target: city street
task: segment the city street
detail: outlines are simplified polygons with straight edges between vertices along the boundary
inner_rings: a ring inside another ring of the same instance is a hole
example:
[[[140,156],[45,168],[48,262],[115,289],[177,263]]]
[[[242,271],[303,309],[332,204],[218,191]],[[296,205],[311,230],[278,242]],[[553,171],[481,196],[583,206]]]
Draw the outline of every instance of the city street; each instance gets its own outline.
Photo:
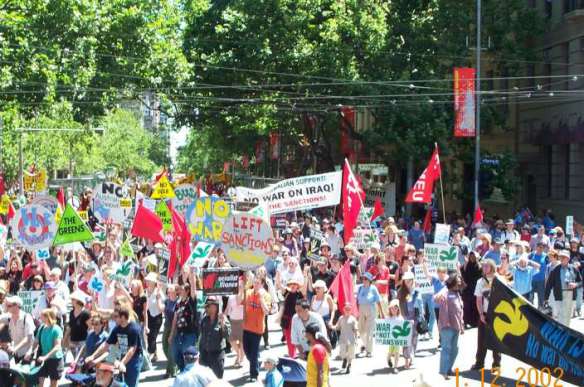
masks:
[[[376,346],[374,351],[373,358],[359,358],[354,360],[350,375],[340,373],[341,361],[333,361],[331,365],[331,387],[356,386],[356,383],[365,381],[377,386],[387,386],[389,381],[395,386],[414,386],[421,376],[430,387],[475,387],[491,386],[492,379],[488,370],[485,370],[484,384],[481,384],[481,373],[477,371],[468,371],[474,361],[476,343],[476,328],[466,332],[461,338],[459,345],[460,352],[454,365],[461,371],[458,385],[454,377],[447,381],[438,374],[439,358],[439,350],[437,350],[437,339],[419,342],[417,356],[411,369],[406,371],[402,367],[397,375],[391,374],[387,368],[385,352],[386,347]],[[527,372],[523,380],[523,386],[528,387],[527,374],[529,370],[529,366],[510,357],[503,355],[501,375],[494,383],[499,386],[515,386],[522,371],[521,367]],[[142,380],[141,386],[151,387],[172,386],[172,381],[164,378],[163,363],[159,363],[159,368],[145,373]],[[236,386],[246,386],[247,368],[234,369],[229,366],[233,363],[232,355],[227,355],[225,379]],[[270,353],[282,356],[285,352],[285,345],[279,344],[280,338],[280,332],[272,331],[270,337],[270,342],[272,346]],[[584,319],[577,318],[572,320],[572,327],[581,332],[584,328]],[[574,386],[559,380],[555,386]],[[485,366],[490,367],[491,361],[490,354],[488,353]],[[535,372],[532,370],[532,385],[540,385],[535,383]],[[553,377],[549,386],[554,386]],[[547,378],[543,385],[547,385]],[[337,354],[335,350],[333,357]]]

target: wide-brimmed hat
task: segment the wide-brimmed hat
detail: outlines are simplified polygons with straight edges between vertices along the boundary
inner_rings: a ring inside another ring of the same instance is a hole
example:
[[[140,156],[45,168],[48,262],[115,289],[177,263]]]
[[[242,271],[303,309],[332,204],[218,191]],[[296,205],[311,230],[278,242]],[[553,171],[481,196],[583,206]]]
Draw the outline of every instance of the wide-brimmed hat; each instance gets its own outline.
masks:
[[[325,282],[322,280],[318,280],[313,284],[313,288],[315,289],[319,288],[323,288],[326,292],[327,288],[327,286]]]
[[[150,272],[144,279],[146,281],[154,282],[155,284],[158,280],[158,274],[154,272]]]
[[[570,252],[567,250],[560,250],[558,254],[561,258],[562,256],[565,257],[570,258]]]
[[[85,305],[89,296],[81,291],[79,290],[77,290],[72,293],[71,292],[70,299],[72,300],[76,300],[80,302],[84,305]]]

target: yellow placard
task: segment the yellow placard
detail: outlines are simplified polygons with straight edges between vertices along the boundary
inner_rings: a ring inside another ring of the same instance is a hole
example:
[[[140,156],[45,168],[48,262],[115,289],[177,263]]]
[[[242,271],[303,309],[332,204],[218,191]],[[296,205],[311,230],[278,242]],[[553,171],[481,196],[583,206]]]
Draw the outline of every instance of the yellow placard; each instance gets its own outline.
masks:
[[[173,188],[166,175],[164,175],[154,184],[153,191],[151,197],[153,199],[163,199],[174,198],[175,194]]]
[[[8,214],[10,206],[10,199],[8,195],[6,194],[4,194],[0,199],[0,214],[4,215]]]
[[[78,214],[81,219],[85,222],[87,222],[89,220],[88,217],[88,211],[78,211]]]
[[[120,207],[123,208],[128,208],[126,209],[132,208],[132,199],[127,198],[123,198],[121,199],[120,200]]]
[[[23,184],[25,192],[43,192],[47,190],[47,175],[46,170],[43,169],[31,174],[25,171],[23,175]]]

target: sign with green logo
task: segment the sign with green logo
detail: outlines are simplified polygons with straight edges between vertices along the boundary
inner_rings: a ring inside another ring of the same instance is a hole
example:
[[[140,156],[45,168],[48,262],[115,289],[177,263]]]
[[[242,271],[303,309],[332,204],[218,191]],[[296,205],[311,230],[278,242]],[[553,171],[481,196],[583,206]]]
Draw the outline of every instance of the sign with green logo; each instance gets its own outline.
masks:
[[[164,200],[162,200],[157,203],[155,208],[155,212],[162,222],[164,231],[171,231],[173,226],[172,223],[172,214],[168,206]]]
[[[412,320],[404,320],[400,318],[390,318],[388,319],[377,319],[376,322],[375,339],[377,344],[404,347],[410,346],[413,331],[415,328]]]
[[[68,203],[60,220],[56,235],[53,241],[53,245],[61,245],[76,242],[81,242],[93,240],[94,236],[86,224],[80,217],[71,205]]]
[[[435,268],[444,267],[449,270],[456,270],[458,261],[458,251],[456,247],[445,244],[430,244],[426,243],[424,246],[424,254],[428,262],[429,266]]]

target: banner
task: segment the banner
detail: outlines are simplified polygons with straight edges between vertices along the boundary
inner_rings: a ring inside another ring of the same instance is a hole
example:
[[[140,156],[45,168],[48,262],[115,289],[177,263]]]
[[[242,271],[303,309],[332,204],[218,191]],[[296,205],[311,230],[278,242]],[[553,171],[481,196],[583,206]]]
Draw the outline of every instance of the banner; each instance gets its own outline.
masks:
[[[164,200],[160,200],[155,207],[155,212],[162,222],[163,230],[168,232],[173,229],[172,220],[172,214],[168,206]]]
[[[56,198],[51,196],[45,195],[39,195],[34,198],[31,202],[31,204],[39,205],[44,207],[48,209],[51,213],[56,214],[59,203]]]
[[[103,182],[97,184],[94,189],[93,212],[97,219],[101,222],[105,222],[109,220],[118,223],[123,223],[130,213],[132,209],[131,204],[128,208],[127,203],[123,203],[124,199],[130,199],[128,191],[124,186],[111,182]]]
[[[475,137],[475,68],[454,68],[454,112],[455,118],[454,137]]]
[[[47,191],[47,175],[46,170],[39,170],[32,173],[27,172],[29,171],[23,171],[23,183],[24,191],[35,194],[41,193]]]
[[[421,294],[434,294],[434,288],[432,284],[432,280],[427,277],[424,271],[423,265],[414,265],[415,289]],[[436,270],[434,267],[428,266],[428,273],[431,276],[436,276]]]
[[[379,239],[377,234],[374,229],[353,229],[353,236],[350,242],[354,245],[356,249],[364,250],[371,247],[375,243],[379,243]]]
[[[202,271],[203,283],[203,293],[208,296],[225,296],[238,294],[239,287],[240,269],[238,268],[215,268],[213,269],[205,269]]]
[[[436,225],[434,237],[434,243],[437,244],[448,244],[449,242],[450,236],[451,226],[446,224],[437,223]]]
[[[44,295],[44,290],[35,290],[31,291],[19,291],[18,296],[22,299],[23,303],[21,309],[25,312],[30,314],[36,307],[39,301]]]
[[[413,331],[415,328],[412,320],[400,320],[393,318],[391,319],[376,319],[375,324],[375,340],[376,344],[387,345],[402,347],[406,347],[411,345],[411,340]]]
[[[174,190],[175,196],[172,200],[172,204],[175,210],[186,218],[187,210],[191,205],[198,197],[197,188],[194,184],[182,184],[175,187]],[[208,196],[201,188],[200,193],[201,197],[205,197]]]
[[[269,224],[264,221],[260,218],[246,213],[238,213],[230,216],[224,224],[223,229],[221,242],[227,258],[234,266],[238,266],[243,270],[253,270],[262,265],[272,252],[275,242],[272,229]]]
[[[46,260],[50,258],[50,253],[48,248],[37,249],[35,256],[36,255],[37,260]]]
[[[67,205],[61,218],[56,235],[53,242],[53,245],[60,245],[75,242],[80,242],[93,240],[94,236],[91,231],[85,223],[79,216],[70,204]]]
[[[173,188],[166,175],[164,175],[154,184],[151,199],[170,199],[175,197],[175,194]]]
[[[214,196],[213,197],[207,196],[207,197],[196,199],[187,210],[186,220],[193,240],[214,243],[220,242],[223,226],[230,213],[230,206],[223,200]]]
[[[6,194],[2,194],[0,197],[0,214],[5,215],[9,213],[10,209],[11,202],[10,197]]]
[[[439,267],[444,267],[448,270],[456,270],[458,261],[458,253],[456,247],[445,244],[428,244],[427,242],[424,246],[424,254],[428,262],[429,267],[432,267],[436,269]]]
[[[57,231],[57,226],[54,215],[45,207],[38,205],[29,204],[16,211],[15,215],[10,224],[12,228],[12,236],[17,240],[25,247],[34,250],[50,247]]]
[[[580,386],[584,385],[584,335],[559,323],[533,306],[498,279],[496,277],[491,290],[487,320],[490,329],[487,329],[487,347],[515,358],[530,365],[544,373],[546,368],[554,379],[558,378]]]
[[[565,234],[570,236],[574,236],[574,217],[571,215],[567,216],[566,217],[566,221]]]
[[[269,207],[269,211],[271,215],[282,213],[339,205],[340,201],[342,172],[337,171],[323,174],[306,176],[283,180],[277,183],[262,189],[254,189],[243,187],[236,187],[236,195],[237,201],[252,201],[258,203],[262,200],[268,203]]]

